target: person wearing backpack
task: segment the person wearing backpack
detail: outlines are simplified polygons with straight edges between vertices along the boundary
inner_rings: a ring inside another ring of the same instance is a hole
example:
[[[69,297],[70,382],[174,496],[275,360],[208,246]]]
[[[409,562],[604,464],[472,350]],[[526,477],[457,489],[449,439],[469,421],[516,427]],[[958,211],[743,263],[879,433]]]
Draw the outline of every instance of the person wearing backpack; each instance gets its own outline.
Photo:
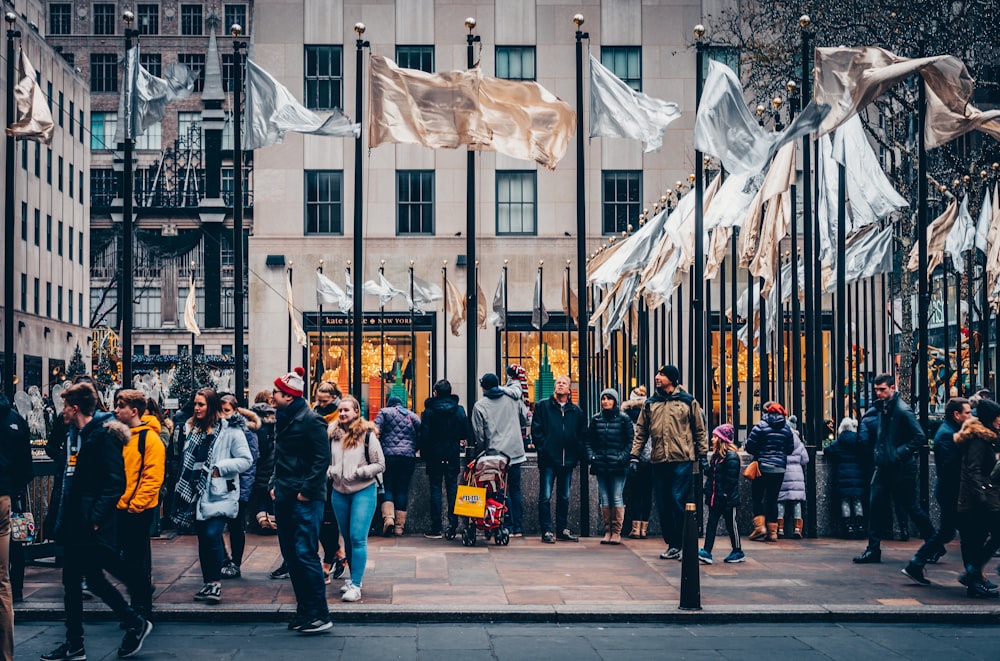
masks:
[[[409,489],[416,463],[417,438],[421,423],[420,418],[405,406],[400,398],[391,395],[387,400],[385,408],[380,409],[374,421],[386,459],[384,482],[385,493],[382,505],[383,535],[403,536],[407,515]]]

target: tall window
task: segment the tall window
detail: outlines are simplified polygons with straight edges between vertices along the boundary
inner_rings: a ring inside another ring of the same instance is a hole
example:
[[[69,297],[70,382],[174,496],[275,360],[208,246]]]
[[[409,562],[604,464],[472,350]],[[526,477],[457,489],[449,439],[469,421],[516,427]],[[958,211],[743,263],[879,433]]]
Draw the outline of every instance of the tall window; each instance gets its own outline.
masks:
[[[180,149],[189,149],[200,150],[203,145],[201,119],[201,113],[197,112],[178,112],[178,137]]]
[[[69,120],[69,132],[71,136],[74,135],[74,125],[75,105],[74,101],[70,101],[69,106],[68,116]]]
[[[117,194],[117,179],[115,171],[110,168],[91,168],[91,206],[103,207],[110,206]]]
[[[707,51],[708,57],[703,59],[703,78],[708,75],[709,67],[709,61],[712,60],[725,64],[735,72],[739,77],[740,73],[740,53],[738,47],[721,46],[708,46]]]
[[[28,235],[28,206],[27,202],[21,202],[21,239],[26,242]]]
[[[63,241],[64,233],[64,225],[63,221],[58,221],[57,226],[57,252],[59,256],[63,256],[64,252],[64,245]]]
[[[38,278],[34,278],[33,295],[33,311],[35,315],[40,315],[40,282]]]
[[[641,204],[641,171],[614,170],[602,172],[602,230],[604,234],[617,234],[626,230],[629,223],[635,225],[638,221]]]
[[[149,288],[143,290],[138,298],[134,313],[135,317],[134,322],[137,327],[146,328],[159,328],[161,325],[161,290],[158,288]]]
[[[181,34],[187,36],[202,36],[203,30],[202,5],[181,4]]]
[[[64,94],[61,90],[58,94],[58,122],[60,127],[64,127]]]
[[[74,166],[71,162],[69,165],[68,179],[69,187],[69,196],[71,199],[74,198]]]
[[[83,234],[82,230],[78,230],[78,263],[83,266],[84,243]],[[83,196],[82,189],[82,177],[83,175],[81,171],[80,175],[81,179],[81,192],[80,199],[82,200]],[[81,310],[82,308],[82,302],[81,304]]]
[[[58,285],[57,290],[56,306],[57,312],[57,319],[62,321],[63,317],[63,287]]]
[[[49,28],[48,33],[53,36],[58,35],[69,35],[72,31],[72,3],[49,3]]]
[[[115,4],[111,3],[95,3],[92,10],[94,22],[94,35],[114,35],[116,19],[115,10]]]
[[[50,318],[52,317],[52,284],[47,281],[45,290],[46,290],[46,309],[45,315]]]
[[[162,123],[160,122],[146,128],[142,135],[138,136],[135,140],[135,150],[151,150],[158,151],[161,149],[162,133]]]
[[[84,312],[83,299],[83,293],[79,291],[77,300],[78,302],[78,325],[83,325],[83,316]]]
[[[158,54],[140,53],[139,64],[153,75],[158,77],[162,77],[162,56]]]
[[[58,156],[57,180],[58,190],[62,191],[64,187],[64,160],[62,156]]]
[[[49,185],[51,185],[53,180],[52,174],[53,170],[53,153],[51,148],[47,149],[46,168],[46,180]]]
[[[401,235],[410,234],[426,234],[430,235],[434,233],[434,170],[399,170],[397,174],[397,234]]]
[[[34,212],[34,244],[36,247],[40,245],[41,227],[41,212],[37,208]]]
[[[642,91],[641,46],[601,46],[601,63],[636,91]]]
[[[178,54],[178,63],[185,65],[190,69],[195,80],[194,88],[194,92],[198,93],[202,92],[204,88],[205,62],[205,54]]]
[[[306,106],[311,109],[328,110],[341,107],[341,91],[343,75],[342,64],[342,46],[305,46],[306,63],[305,72],[305,94]]]
[[[34,174],[37,178],[41,176],[41,171],[40,167],[41,161],[41,142],[35,142],[34,161]]]
[[[78,111],[78,119],[79,129],[78,137],[80,144],[84,144],[84,113],[82,109]]]
[[[67,304],[68,311],[67,320],[69,323],[73,323],[74,313],[74,292],[72,289],[68,289]]]
[[[399,67],[419,70],[431,73],[434,69],[434,45],[407,45],[407,46],[396,46],[396,61]]]
[[[21,283],[21,287],[20,308],[22,312],[27,312],[27,302],[28,286],[27,275],[22,273],[20,277]]]
[[[27,170],[28,166],[28,142],[23,141],[20,151],[21,151],[21,165],[22,169]]]
[[[532,235],[536,233],[537,209],[535,196],[537,173],[532,171],[496,171],[496,214],[498,235],[523,234]]]
[[[117,121],[117,112],[91,112],[91,150],[110,150],[115,148],[115,137]]]
[[[306,206],[305,210],[306,222],[305,234],[343,234],[343,172],[338,170],[306,170]]]
[[[249,35],[250,27],[247,18],[247,6],[244,4],[224,4],[224,20],[223,31],[228,32],[230,28],[234,23],[240,25],[242,29],[242,35],[245,36]]]
[[[74,252],[74,232],[72,227],[69,227],[67,232],[68,246],[68,254],[71,263],[73,258]]]
[[[96,92],[118,92],[118,68],[117,55],[113,53],[93,53],[90,55],[91,69],[91,91]]]
[[[223,53],[221,56],[222,82],[224,92],[232,92],[234,79],[234,55],[231,53]]]
[[[46,250],[50,252],[52,251],[53,237],[53,227],[52,216],[47,214],[46,219]]]
[[[159,34],[159,4],[138,4],[136,7],[136,19],[138,30],[140,35],[155,35]]]
[[[535,80],[536,76],[535,67],[535,46],[496,46],[496,77],[514,80]]]

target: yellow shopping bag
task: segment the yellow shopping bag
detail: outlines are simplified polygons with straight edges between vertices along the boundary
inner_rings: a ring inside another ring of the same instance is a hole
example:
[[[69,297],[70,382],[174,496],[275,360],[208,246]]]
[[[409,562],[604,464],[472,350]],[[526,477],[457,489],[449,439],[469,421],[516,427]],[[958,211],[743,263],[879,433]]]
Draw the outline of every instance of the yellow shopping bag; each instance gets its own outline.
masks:
[[[456,500],[454,506],[454,515],[479,519],[483,518],[485,514],[486,498],[486,489],[467,485],[458,485]]]

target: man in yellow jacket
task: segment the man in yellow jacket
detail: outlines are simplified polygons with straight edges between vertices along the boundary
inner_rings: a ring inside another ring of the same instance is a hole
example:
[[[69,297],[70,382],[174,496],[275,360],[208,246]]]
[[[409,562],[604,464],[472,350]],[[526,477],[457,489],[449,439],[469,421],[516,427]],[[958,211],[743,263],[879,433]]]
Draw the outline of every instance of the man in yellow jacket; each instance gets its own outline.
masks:
[[[151,553],[149,538],[153,517],[156,516],[165,468],[165,448],[159,436],[159,422],[155,417],[145,416],[146,398],[140,390],[125,389],[116,395],[115,418],[131,428],[131,438],[123,449],[123,455],[127,485],[117,505],[117,534],[122,563],[119,577],[126,583],[132,602],[132,607],[148,620],[152,609]]]

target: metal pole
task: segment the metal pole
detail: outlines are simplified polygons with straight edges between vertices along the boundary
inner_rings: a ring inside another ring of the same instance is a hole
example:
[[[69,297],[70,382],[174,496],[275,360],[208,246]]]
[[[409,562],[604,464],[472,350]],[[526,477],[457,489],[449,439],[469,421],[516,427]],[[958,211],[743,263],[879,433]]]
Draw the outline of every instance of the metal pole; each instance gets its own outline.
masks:
[[[728,388],[729,380],[726,373],[727,365],[726,353],[727,349],[726,288],[726,269],[724,264],[719,270],[720,276],[719,292],[720,296],[719,311],[719,342],[720,416],[720,422],[729,422]]]
[[[589,354],[588,342],[589,318],[587,300],[583,293],[587,290],[586,267],[586,241],[587,233],[585,197],[584,142],[583,131],[577,130],[576,135],[577,169],[576,189],[577,221],[576,225],[577,243],[577,280],[579,296],[578,325],[578,350],[581,357],[579,373],[580,391],[578,406],[583,410],[585,418],[590,415],[588,391],[590,383],[588,364],[586,358]],[[577,117],[584,117],[583,94],[583,62],[582,39],[588,39],[590,34],[580,31],[585,19],[581,14],[577,14],[572,18],[576,28],[575,34],[576,82],[576,103]],[[589,478],[586,461],[581,461],[579,470],[581,535],[590,536],[590,517]]]
[[[319,365],[319,372],[314,380],[317,385],[323,382],[323,375],[325,371],[323,350],[324,344],[323,326],[324,322],[323,315],[323,306],[321,301],[318,305],[318,320],[317,327],[319,343],[317,356]],[[321,274],[323,271],[324,260],[320,258],[317,270]]]
[[[918,77],[917,126],[918,156],[917,191],[918,208],[917,215],[918,266],[917,277],[919,282],[918,305],[918,320],[928,320],[929,307],[927,229],[928,225],[927,170],[927,159],[924,135],[925,127],[926,88],[923,78]],[[919,421],[926,435],[929,423],[929,390],[928,357],[929,334],[927,323],[920,323],[918,332],[919,336],[919,346],[916,366],[920,385],[919,394]],[[929,461],[926,443],[920,452],[919,469],[920,475],[919,480],[920,502],[925,511],[929,503]],[[924,49],[921,43],[921,54]]]
[[[467,298],[466,378],[467,384],[467,407],[470,411],[477,398],[477,381],[476,377],[478,366],[476,336],[477,338],[478,316],[476,237],[476,206],[475,183],[476,151],[470,148],[467,153],[467,216],[466,220]],[[477,24],[475,17],[467,17],[464,22],[468,32],[466,37],[467,45],[467,65],[470,70],[475,66],[474,44],[480,41],[480,36],[472,34]],[[508,331],[505,319],[505,332]]]
[[[385,328],[384,305],[380,297],[379,316],[380,358],[379,373],[379,397],[383,402],[385,399],[385,391],[384,387],[386,382],[385,365]],[[380,260],[379,274],[384,276],[384,266],[385,260]]]
[[[416,368],[417,352],[415,342],[414,322],[415,304],[410,306],[409,322],[410,340],[410,363],[412,391],[408,390],[410,394],[408,403],[410,407],[414,407],[413,400],[415,398],[416,380]],[[409,273],[410,286],[409,291],[411,301],[413,300],[414,292],[414,260],[410,260]],[[384,404],[384,396],[380,406]],[[405,369],[404,371],[404,382],[405,380]]]
[[[738,317],[737,304],[737,228],[731,229],[731,254],[729,260],[729,265],[731,269],[730,290],[730,296],[732,311],[730,318],[731,375],[730,381],[732,390],[732,401],[731,405],[732,415],[732,423],[735,429],[739,428],[739,400],[740,389],[738,368],[739,356],[737,322]]]
[[[134,193],[133,164],[134,140],[130,126],[125,132],[123,174],[122,172],[123,193],[122,240],[123,240],[122,261],[120,268],[119,299],[121,330],[122,363],[121,382],[124,388],[132,388],[132,376],[133,287],[133,217]],[[133,38],[138,36],[138,31],[130,28],[134,16],[131,11],[125,10],[122,15],[126,24],[125,35],[126,58],[133,45]],[[131,94],[127,80],[124,85],[123,94]],[[126,98],[125,103],[132,104],[132,98]]]
[[[363,234],[364,230],[362,202],[363,196],[363,131],[355,141],[353,259],[353,286],[354,290],[353,303],[352,380],[354,395],[360,403],[362,398],[362,352],[364,311],[363,277],[364,273]],[[363,22],[355,23],[354,30],[357,34],[356,47],[356,86],[355,121],[362,124],[363,108],[363,49],[370,46],[369,42],[361,38],[367,28]]]
[[[508,260],[505,258],[503,269],[503,312],[504,350],[503,363],[509,362],[509,338],[510,336],[508,324],[508,312],[509,308],[508,301],[508,288],[507,284],[508,266]],[[471,401],[469,405],[471,406]]]
[[[447,260],[443,260],[442,273],[442,282],[444,294],[444,299],[443,314],[445,330],[443,336],[443,376],[447,380],[448,370],[448,353],[447,346],[449,322],[448,315],[448,305],[449,301],[447,277]]]
[[[704,166],[702,152],[695,150],[695,214],[694,247],[695,259],[691,300],[694,339],[692,364],[694,373],[693,386],[693,398],[703,406],[708,407],[710,418],[712,408],[707,396],[706,375],[711,371],[711,357],[706,350],[705,324],[704,231]],[[700,103],[703,89],[703,69],[705,44],[702,40],[706,28],[700,24],[694,27],[696,42],[696,110]]]
[[[233,124],[234,130],[233,163],[234,178],[233,223],[234,300],[234,360],[236,397],[241,401],[246,401],[246,388],[244,372],[245,349],[244,344],[244,247],[243,224],[244,207],[243,192],[243,151],[241,141],[241,108],[243,85],[243,72],[244,62],[242,50],[248,44],[239,40],[242,30],[241,25],[235,24],[230,28],[233,39],[233,68],[234,72],[233,101]],[[322,311],[320,317],[320,353],[322,350]],[[322,353],[319,358],[322,364]]]
[[[287,323],[287,342],[286,365],[286,369],[289,373],[291,370],[292,336],[292,322],[290,314]],[[293,270],[292,268],[293,262],[290,261],[287,270],[288,279],[290,286],[292,282]],[[193,279],[191,285],[193,288]]]
[[[842,164],[838,164],[837,238],[836,295],[837,321],[834,325],[836,344],[834,356],[835,389],[833,394],[835,407],[833,417],[835,428],[845,413],[845,388],[847,379],[846,356],[848,329],[845,322],[848,318],[846,294],[846,266],[845,262],[846,246],[846,167]]]
[[[572,260],[566,259],[565,276],[566,290],[565,289],[566,302],[566,339],[567,365],[567,370],[571,384],[573,378],[571,340],[571,324],[572,320],[571,309],[570,265]]]
[[[951,261],[951,258],[946,256],[941,270],[942,276],[939,281],[941,283],[942,295],[943,321],[942,331],[943,356],[945,365],[944,376],[945,380],[943,397],[946,401],[950,393],[950,386],[952,371],[950,352],[950,336],[949,327],[951,320],[949,312],[949,270],[948,265]],[[960,296],[956,296],[956,302],[960,301]]]
[[[15,354],[14,321],[15,290],[14,283],[15,254],[14,250],[15,236],[15,192],[14,188],[15,154],[16,139],[10,135],[6,135],[5,174],[4,261],[4,360],[3,389],[12,403],[14,398]],[[14,39],[21,36],[20,31],[13,29],[18,16],[12,12],[6,12],[5,19],[7,23],[6,72],[7,87],[6,94],[6,116],[8,125],[14,121],[15,112],[14,107],[15,65]],[[25,143],[21,148],[27,148]]]

